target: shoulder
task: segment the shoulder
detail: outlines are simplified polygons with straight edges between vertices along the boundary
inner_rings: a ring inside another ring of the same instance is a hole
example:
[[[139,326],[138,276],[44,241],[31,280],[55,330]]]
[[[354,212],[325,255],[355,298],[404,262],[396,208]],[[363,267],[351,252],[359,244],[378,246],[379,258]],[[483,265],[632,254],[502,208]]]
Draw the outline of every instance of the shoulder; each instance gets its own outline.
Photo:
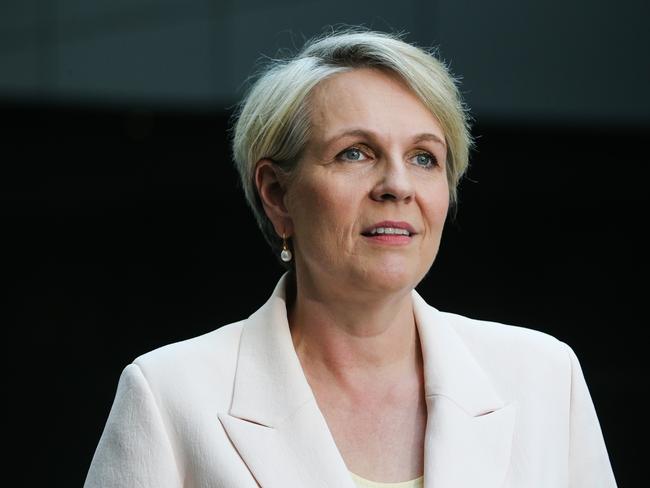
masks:
[[[222,358],[230,352],[236,351],[244,322],[244,320],[222,326],[205,334],[160,347],[137,357],[134,361],[142,367],[153,367],[171,362],[184,361],[193,362],[197,360],[202,361],[206,359],[216,360]]]
[[[231,382],[234,377],[240,337],[245,320],[221,326],[217,329],[202,335],[160,347],[137,357],[132,364],[138,366],[154,391],[159,391],[168,389],[177,391],[194,386],[198,388],[204,387],[207,383],[225,385]]]
[[[550,382],[564,383],[570,381],[572,366],[572,362],[577,360],[570,346],[551,335],[534,329],[493,321],[476,319],[448,312],[440,312],[447,322],[461,338],[472,354],[483,368],[492,378],[496,385],[500,385],[502,390],[514,390],[522,388],[539,387]]]
[[[440,312],[445,319],[469,346],[475,349],[497,350],[503,352],[504,348],[514,355],[529,356],[530,354],[543,356],[554,355],[566,356],[568,351],[568,345],[551,335],[547,333],[518,325],[504,323],[495,321],[483,320],[448,312]]]

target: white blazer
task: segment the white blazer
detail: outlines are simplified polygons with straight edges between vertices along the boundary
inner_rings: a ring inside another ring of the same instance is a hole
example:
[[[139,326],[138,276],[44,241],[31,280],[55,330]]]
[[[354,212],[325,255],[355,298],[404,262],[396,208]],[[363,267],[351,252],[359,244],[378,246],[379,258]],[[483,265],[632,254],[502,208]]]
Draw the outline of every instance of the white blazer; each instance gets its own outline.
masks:
[[[193,488],[313,488],[355,488],[353,482],[308,383],[294,349],[287,321],[284,290],[285,274],[268,301],[249,318],[195,338],[156,349],[139,357],[122,372],[112,409],[89,470],[84,487]],[[434,309],[413,290],[413,306],[423,354],[425,391],[428,412],[425,440],[424,484],[426,488],[608,488],[616,486],[597,416],[578,361],[570,347],[547,334],[523,328],[468,318]]]

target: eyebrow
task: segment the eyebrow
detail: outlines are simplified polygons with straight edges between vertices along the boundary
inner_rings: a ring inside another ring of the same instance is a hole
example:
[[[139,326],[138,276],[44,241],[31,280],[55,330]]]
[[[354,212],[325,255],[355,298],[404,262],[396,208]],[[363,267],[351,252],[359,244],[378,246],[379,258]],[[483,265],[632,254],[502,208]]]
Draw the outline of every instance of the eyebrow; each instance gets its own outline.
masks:
[[[378,139],[378,137],[372,132],[362,129],[349,129],[337,134],[325,142],[325,147],[330,147],[333,143],[342,138],[350,136],[363,137],[370,139]],[[415,144],[424,141],[431,141],[442,145],[446,150],[446,142],[437,135],[430,133],[421,133],[413,136],[412,143]]]

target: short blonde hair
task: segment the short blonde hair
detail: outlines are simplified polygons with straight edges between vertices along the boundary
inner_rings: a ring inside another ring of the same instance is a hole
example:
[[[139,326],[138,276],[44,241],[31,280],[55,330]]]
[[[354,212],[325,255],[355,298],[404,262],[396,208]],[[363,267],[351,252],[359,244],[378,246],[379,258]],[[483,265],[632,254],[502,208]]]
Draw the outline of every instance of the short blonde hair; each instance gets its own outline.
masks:
[[[473,144],[469,124],[470,116],[457,87],[457,81],[443,62],[437,58],[435,52],[419,48],[402,40],[402,35],[384,33],[358,28],[347,28],[333,31],[308,41],[297,55],[286,59],[272,60],[262,71],[234,113],[232,148],[234,161],[240,176],[246,198],[267,241],[276,250],[281,247],[281,242],[264,210],[256,188],[254,171],[258,161],[265,158],[272,160],[286,173],[290,174],[297,164],[310,136],[309,95],[317,84],[336,74],[357,68],[370,67],[387,70],[398,75],[439,121],[447,142],[446,170],[450,193],[450,204],[455,207],[457,200],[457,187],[468,166],[469,152]]]

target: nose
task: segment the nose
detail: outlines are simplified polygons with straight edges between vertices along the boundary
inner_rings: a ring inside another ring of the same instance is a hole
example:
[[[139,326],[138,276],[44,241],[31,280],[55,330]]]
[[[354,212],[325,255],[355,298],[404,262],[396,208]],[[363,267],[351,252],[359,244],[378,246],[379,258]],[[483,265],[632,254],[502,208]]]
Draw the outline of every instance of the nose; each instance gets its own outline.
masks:
[[[377,182],[371,192],[371,198],[376,201],[401,201],[408,202],[413,199],[414,193],[414,187],[412,179],[413,175],[408,170],[406,163],[398,158],[385,158],[379,166]]]

